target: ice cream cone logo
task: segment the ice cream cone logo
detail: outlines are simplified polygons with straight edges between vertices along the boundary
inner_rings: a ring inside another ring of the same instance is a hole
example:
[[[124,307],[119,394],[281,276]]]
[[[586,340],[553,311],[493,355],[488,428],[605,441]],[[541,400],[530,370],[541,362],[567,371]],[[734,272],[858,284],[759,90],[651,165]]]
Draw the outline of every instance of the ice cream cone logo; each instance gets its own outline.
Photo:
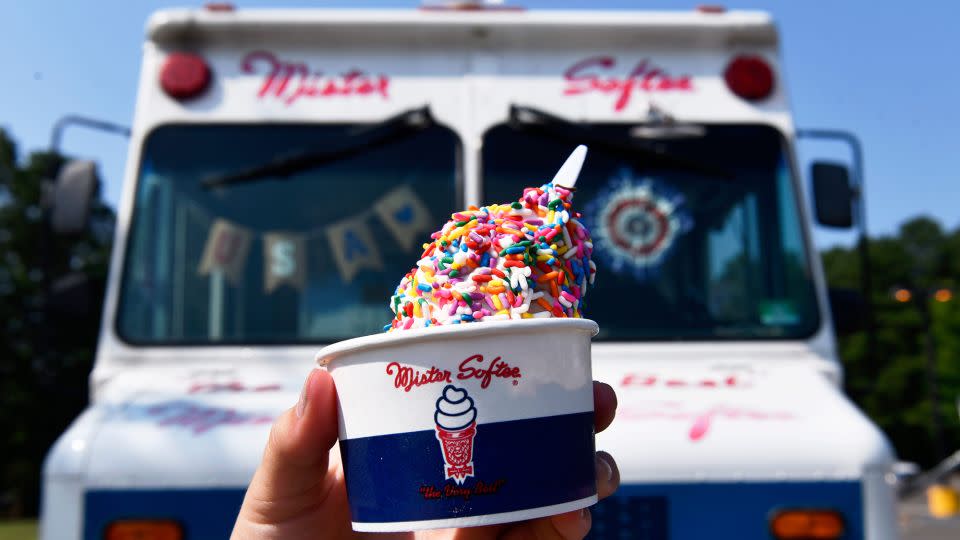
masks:
[[[466,390],[447,384],[436,404],[435,419],[436,435],[441,447],[444,463],[445,479],[452,479],[462,485],[468,476],[474,476],[473,453],[473,444],[477,427],[476,420],[477,412],[473,402]]]

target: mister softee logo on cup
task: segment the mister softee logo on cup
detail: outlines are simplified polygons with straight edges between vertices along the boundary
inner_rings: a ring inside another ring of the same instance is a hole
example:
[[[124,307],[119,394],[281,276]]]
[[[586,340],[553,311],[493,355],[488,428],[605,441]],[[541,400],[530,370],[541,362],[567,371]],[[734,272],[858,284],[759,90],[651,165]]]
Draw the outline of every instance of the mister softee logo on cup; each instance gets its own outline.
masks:
[[[459,388],[448,384],[437,401],[434,416],[437,439],[440,443],[445,465],[444,469],[445,479],[454,479],[456,483],[462,485],[467,476],[474,476],[473,453],[473,445],[477,430],[477,412],[474,402],[465,389]]]
[[[470,380],[480,380],[480,387],[484,389],[488,388],[494,379],[510,379],[515,387],[522,377],[521,369],[508,363],[498,355],[486,365],[483,354],[474,354],[460,362],[456,379],[461,381]],[[434,366],[424,370],[393,361],[386,366],[386,374],[394,378],[394,387],[409,393],[413,388],[435,383],[453,383],[453,375],[451,371],[440,369]]]
[[[479,381],[480,389],[488,389],[494,380],[510,381],[515,386],[522,377],[521,369],[508,363],[498,355],[488,362],[482,354],[472,354],[460,362],[456,373],[433,366],[426,368],[401,364],[395,361],[387,364],[385,371],[387,375],[393,378],[393,387],[407,393],[416,388],[437,383],[445,384],[435,404],[433,415],[436,439],[439,443],[442,457],[444,480],[454,480],[458,486],[462,486],[467,478],[476,476],[473,460],[474,442],[478,428],[476,404],[466,388],[455,386],[454,381]],[[441,493],[433,488],[425,488],[424,497],[429,499],[432,492]],[[449,490],[444,492],[448,496],[463,496]],[[496,488],[488,491],[494,494],[504,481],[500,480]],[[474,493],[470,489],[465,494]]]

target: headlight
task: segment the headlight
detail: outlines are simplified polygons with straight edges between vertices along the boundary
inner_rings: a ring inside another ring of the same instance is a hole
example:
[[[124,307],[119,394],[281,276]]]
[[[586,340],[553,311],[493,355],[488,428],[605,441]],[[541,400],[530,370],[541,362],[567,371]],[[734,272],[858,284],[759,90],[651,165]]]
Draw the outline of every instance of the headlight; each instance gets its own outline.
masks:
[[[837,540],[844,534],[844,521],[842,516],[838,511],[819,509],[784,509],[773,512],[770,522],[771,533],[779,540]]]
[[[142,519],[140,520],[119,520],[112,523],[105,529],[104,540],[183,540],[183,532],[180,524],[172,520],[158,520]]]

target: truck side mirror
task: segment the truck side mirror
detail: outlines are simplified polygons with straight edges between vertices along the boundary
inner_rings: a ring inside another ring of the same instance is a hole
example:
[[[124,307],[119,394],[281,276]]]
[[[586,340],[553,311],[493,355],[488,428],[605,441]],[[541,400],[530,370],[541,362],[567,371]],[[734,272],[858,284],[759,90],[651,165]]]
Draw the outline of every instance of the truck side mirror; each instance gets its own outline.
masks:
[[[825,162],[816,162],[812,164],[811,171],[814,204],[817,221],[824,226],[839,228],[850,228],[853,224],[853,192],[850,185],[848,168],[840,164]]]
[[[66,320],[89,317],[95,308],[95,294],[94,285],[86,274],[79,272],[72,272],[58,279],[51,284],[48,300],[49,309],[52,316]]]
[[[100,182],[96,169],[96,164],[92,161],[73,160],[65,164],[60,170],[53,187],[50,221],[52,231],[58,235],[71,236],[79,235],[86,229],[89,220],[92,203]]]
[[[834,327],[837,336],[846,336],[865,329],[866,325],[867,306],[863,296],[858,290],[841,288],[830,288],[828,292],[830,309]]]

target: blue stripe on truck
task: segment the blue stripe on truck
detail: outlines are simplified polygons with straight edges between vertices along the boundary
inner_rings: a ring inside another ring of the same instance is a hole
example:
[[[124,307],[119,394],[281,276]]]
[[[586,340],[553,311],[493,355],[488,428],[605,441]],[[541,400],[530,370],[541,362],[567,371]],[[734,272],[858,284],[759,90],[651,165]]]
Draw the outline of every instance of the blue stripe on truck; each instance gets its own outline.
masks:
[[[617,494],[593,507],[593,529],[588,537],[594,540],[630,539],[641,540],[770,540],[768,525],[771,512],[779,508],[833,508],[843,513],[847,529],[842,540],[863,540],[864,530],[861,485],[858,481],[826,481],[822,482],[743,482],[623,485]],[[134,489],[88,491],[85,498],[84,540],[102,540],[106,526],[117,519],[132,518],[168,518],[176,520],[184,526],[186,540],[228,538],[244,495],[245,488],[140,490]]]
[[[593,540],[631,539],[636,540],[770,540],[769,521],[772,511],[783,508],[812,508],[837,510],[843,514],[847,531],[842,540],[863,540],[864,531],[861,484],[857,481],[785,482],[737,482],[622,485],[614,496],[601,502],[593,509],[593,526],[589,538]]]
[[[175,520],[183,526],[185,540],[210,539],[228,539],[246,491],[246,486],[237,488],[199,489],[138,489],[92,490],[85,494],[83,536],[84,540],[103,540],[106,526],[119,519],[155,518]]]

